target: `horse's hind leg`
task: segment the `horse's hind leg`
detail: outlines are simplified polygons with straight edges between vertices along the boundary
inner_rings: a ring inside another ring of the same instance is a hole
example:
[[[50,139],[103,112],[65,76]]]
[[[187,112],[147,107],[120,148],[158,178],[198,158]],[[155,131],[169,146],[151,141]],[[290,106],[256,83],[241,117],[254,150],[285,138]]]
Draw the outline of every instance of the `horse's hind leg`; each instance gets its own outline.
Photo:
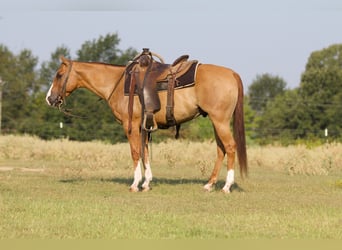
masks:
[[[231,187],[234,183],[234,167],[236,148],[236,143],[233,137],[229,126],[227,126],[224,130],[223,128],[221,132],[219,135],[224,145],[225,150],[227,154],[227,171],[226,182],[222,190],[222,191],[226,193],[230,193],[230,189]]]
[[[228,170],[227,174],[225,186],[223,187],[222,191],[229,194],[231,186],[234,182],[234,165],[236,148],[236,144],[229,127],[229,120],[224,122],[220,122],[213,120],[215,130],[215,134],[217,145],[217,149],[218,153],[216,163],[209,181],[205,186],[205,189],[210,190],[213,184],[216,183],[219,172],[222,165],[223,158],[227,153],[227,162],[228,160],[227,169]]]
[[[230,193],[230,189],[231,187],[234,183],[234,166],[236,150],[236,144],[230,132],[229,140],[229,144],[228,142],[226,149],[227,155],[227,171],[226,182],[223,188],[222,187],[222,191],[226,193]]]
[[[214,168],[212,172],[211,176],[208,182],[204,187],[205,190],[210,191],[212,190],[214,183],[215,185],[217,181],[217,177],[220,171],[224,157],[225,157],[225,150],[220,139],[217,134],[216,130],[214,127],[216,141],[217,145],[217,157]]]

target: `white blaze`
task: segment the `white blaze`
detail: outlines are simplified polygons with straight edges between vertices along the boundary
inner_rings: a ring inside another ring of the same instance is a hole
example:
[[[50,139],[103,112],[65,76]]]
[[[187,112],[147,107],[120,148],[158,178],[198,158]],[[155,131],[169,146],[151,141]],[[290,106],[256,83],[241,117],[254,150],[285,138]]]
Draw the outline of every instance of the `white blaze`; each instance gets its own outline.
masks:
[[[46,102],[50,105],[51,105],[49,101],[48,100],[49,96],[50,97],[53,85],[51,83],[51,87],[50,87],[48,92],[47,93],[46,98]]]

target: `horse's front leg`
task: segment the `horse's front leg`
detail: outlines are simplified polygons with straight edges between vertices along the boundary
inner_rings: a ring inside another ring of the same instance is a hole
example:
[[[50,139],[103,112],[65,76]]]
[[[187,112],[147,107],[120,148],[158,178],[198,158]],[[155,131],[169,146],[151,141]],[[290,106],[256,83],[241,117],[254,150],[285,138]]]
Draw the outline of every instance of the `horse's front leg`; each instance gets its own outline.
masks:
[[[124,129],[129,142],[131,152],[131,156],[133,161],[134,175],[134,179],[132,184],[130,187],[130,191],[133,192],[138,192],[139,190],[139,183],[141,182],[142,178],[142,173],[140,159],[140,151],[141,153],[140,146],[141,142],[140,137],[139,125],[135,126],[132,126],[132,129],[129,133],[128,128],[128,124],[124,124]]]
[[[135,157],[135,150],[132,151],[132,156],[134,164],[134,179],[133,183],[130,188],[131,193],[132,192],[136,192],[140,191],[138,186],[142,179],[141,162],[141,161],[140,157]],[[153,177],[151,167],[148,156],[149,156],[148,149],[146,145],[145,152],[145,164],[143,164],[145,172],[145,179],[143,184],[142,185],[143,191],[148,191],[151,189],[150,186],[150,181],[151,183]]]
[[[148,142],[147,140],[145,144],[144,154],[145,164],[144,163],[145,171],[145,179],[143,184],[142,185],[143,191],[149,191],[151,189],[149,184],[152,180],[153,177],[152,174],[151,166],[149,160]]]
[[[141,135],[139,127],[139,125],[135,126],[132,126],[132,129],[130,133],[128,133],[128,129],[125,125],[125,130],[127,137],[129,141],[131,152],[131,156],[133,161],[134,173],[134,179],[132,184],[130,187],[130,191],[133,192],[138,192],[139,190],[139,184],[142,180],[141,157]],[[151,167],[149,161],[148,145],[146,140],[144,153],[145,157],[145,164],[143,164],[145,168],[145,180],[142,186],[144,192],[150,190],[150,188],[149,184],[152,179],[152,174]]]
[[[139,190],[139,183],[141,182],[142,178],[142,173],[140,161],[139,157],[134,156],[137,154],[139,155],[137,151],[134,150],[136,149],[132,149],[132,145],[130,142],[131,148],[131,152],[133,160],[134,174],[134,179],[132,184],[130,187],[130,191],[133,192],[138,192]]]

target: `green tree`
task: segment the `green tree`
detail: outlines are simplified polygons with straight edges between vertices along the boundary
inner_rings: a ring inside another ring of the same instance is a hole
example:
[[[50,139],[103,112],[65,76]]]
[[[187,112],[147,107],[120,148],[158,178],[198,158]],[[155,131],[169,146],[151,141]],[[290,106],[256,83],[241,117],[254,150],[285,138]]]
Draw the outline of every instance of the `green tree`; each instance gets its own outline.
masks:
[[[8,112],[5,112],[10,104],[7,102],[9,101],[8,96],[9,93],[8,88],[9,84],[12,82],[14,73],[14,69],[13,65],[15,64],[15,57],[9,50],[6,46],[0,44],[0,75],[2,82],[3,80],[3,85],[1,86],[2,96],[2,115],[1,119],[2,123],[2,129],[1,127],[2,132],[4,132],[8,131],[11,126],[10,125],[10,117],[8,117]]]
[[[342,121],[342,115],[341,111],[342,105],[342,45],[333,45],[325,49],[313,52],[308,59],[305,71],[302,75],[300,86],[293,90],[287,90],[281,95],[277,95],[273,100],[268,102],[262,114],[257,117],[257,123],[258,137],[260,141],[268,143],[272,139],[285,143],[289,143],[297,139],[323,139],[325,127],[329,129],[329,137],[340,138],[342,131],[341,127]]]
[[[273,140],[280,141],[284,143],[289,143],[296,139],[302,138],[309,136],[310,126],[307,122],[308,115],[306,111],[306,107],[300,99],[297,88],[293,90],[286,90],[283,95],[276,96],[274,100],[268,103],[263,114],[258,118],[257,123],[258,141],[262,143],[269,143]]]
[[[264,74],[260,75],[257,75],[256,79],[252,83],[249,87],[248,90],[249,103],[252,109],[258,113],[262,113],[266,106],[268,102],[278,95],[283,93],[286,87],[286,83],[281,77],[277,76],[273,76],[269,74]]]
[[[303,101],[307,106],[307,111],[309,115],[307,123],[310,123],[311,130],[316,131],[321,134],[324,129],[327,128],[332,131],[332,135],[336,137],[341,136],[341,123],[339,118],[336,114],[340,113],[341,105],[342,79],[342,44],[336,44],[324,49],[312,53],[309,58],[304,72],[301,77],[300,94]]]
[[[331,105],[328,105],[327,114],[327,119],[329,120],[329,124],[327,127],[329,132],[329,136],[331,136],[335,138],[341,137],[342,133],[342,91],[339,91],[331,100]]]
[[[77,59],[81,61],[96,61],[109,63],[114,64],[125,64],[134,57],[137,53],[136,49],[130,48],[124,51],[118,48],[120,41],[119,36],[115,33],[113,34],[108,34],[105,36],[101,36],[97,39],[92,39],[94,40],[84,42],[81,47],[77,52]]]
[[[27,119],[31,114],[31,100],[37,90],[36,79],[36,73],[35,69],[39,58],[33,56],[31,51],[26,49],[22,50],[18,55],[13,55],[5,46],[0,46],[1,68],[1,74],[6,84],[3,88],[2,111],[3,130],[7,132],[25,132],[28,124]]]
[[[16,83],[13,87],[12,96],[14,93],[17,97],[19,96],[20,101],[16,100],[16,101],[10,105],[12,106],[7,108],[7,111],[11,113],[17,122],[17,128],[21,133],[25,133],[29,131],[32,127],[35,127],[33,104],[32,102],[36,93],[39,89],[39,86],[37,84],[37,76],[36,67],[38,63],[38,58],[34,56],[30,50],[24,49],[16,58]],[[20,109],[20,112],[18,112],[14,115],[15,109]]]
[[[251,108],[248,95],[247,97],[246,95],[244,98],[244,117],[246,134],[247,140],[253,140],[257,137],[256,128],[257,130],[256,117],[256,112]]]

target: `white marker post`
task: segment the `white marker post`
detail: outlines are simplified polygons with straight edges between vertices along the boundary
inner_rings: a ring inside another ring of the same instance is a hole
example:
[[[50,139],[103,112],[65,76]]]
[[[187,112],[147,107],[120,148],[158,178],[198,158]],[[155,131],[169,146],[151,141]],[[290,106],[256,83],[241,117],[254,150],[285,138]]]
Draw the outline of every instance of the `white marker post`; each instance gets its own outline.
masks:
[[[62,132],[63,126],[63,122],[61,122],[59,123],[60,131],[60,139],[63,139],[63,130]]]
[[[326,138],[326,144],[328,141],[328,128],[325,128],[324,133],[324,134]]]

